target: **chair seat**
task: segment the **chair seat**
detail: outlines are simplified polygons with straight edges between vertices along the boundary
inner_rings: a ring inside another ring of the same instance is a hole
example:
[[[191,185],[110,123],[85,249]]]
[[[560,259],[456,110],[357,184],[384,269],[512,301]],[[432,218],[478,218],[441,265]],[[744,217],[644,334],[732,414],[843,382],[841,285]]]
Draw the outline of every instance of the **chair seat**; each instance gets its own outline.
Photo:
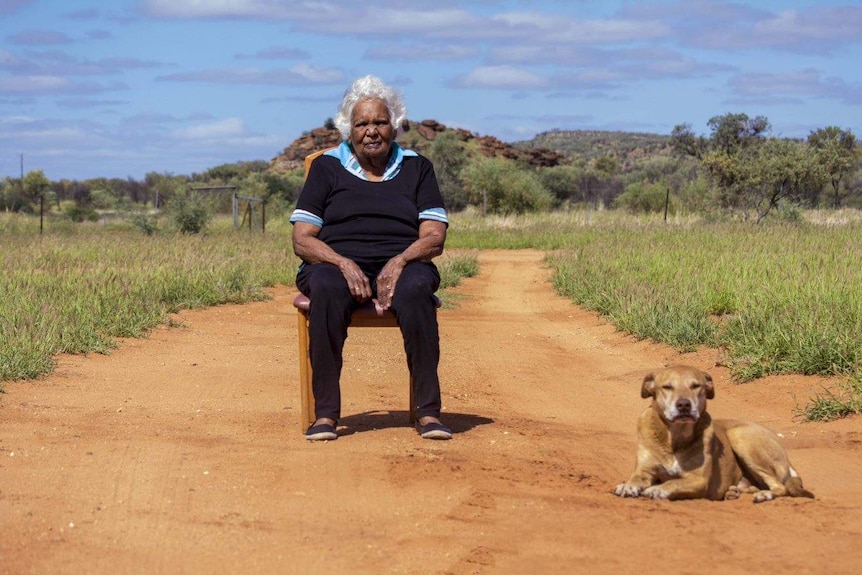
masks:
[[[390,311],[377,310],[372,300],[369,300],[357,308],[353,313],[353,318],[360,318],[373,319],[377,317],[382,318],[387,316],[392,317],[395,315]],[[310,306],[311,300],[305,294],[299,294],[294,298],[293,303],[294,307],[306,313],[310,311]]]
[[[357,327],[366,326],[372,327],[375,324],[380,324],[381,327],[391,326],[395,320],[395,314],[390,310],[378,310],[371,299],[354,310],[352,314],[352,324]],[[303,294],[299,294],[293,299],[293,306],[306,315],[310,310],[311,299]],[[433,296],[435,307],[439,309],[442,305],[442,302],[438,296]]]

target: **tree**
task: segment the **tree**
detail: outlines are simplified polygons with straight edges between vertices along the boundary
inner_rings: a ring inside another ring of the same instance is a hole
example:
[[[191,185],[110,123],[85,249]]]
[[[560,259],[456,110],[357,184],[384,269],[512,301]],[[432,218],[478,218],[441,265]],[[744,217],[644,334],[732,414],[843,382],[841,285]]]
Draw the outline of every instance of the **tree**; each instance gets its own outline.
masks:
[[[92,190],[90,194],[92,207],[96,209],[114,209],[117,205],[117,198],[113,190],[105,188],[99,188]]]
[[[724,192],[722,199],[725,207],[740,208],[745,213],[752,212],[758,223],[784,200],[798,202],[808,187],[820,185],[821,171],[816,159],[809,153],[805,144],[797,141],[777,138],[771,138],[732,155],[719,150],[708,154],[704,160],[706,166]]]
[[[154,172],[150,172],[145,175],[145,181],[152,195],[153,207],[159,208],[166,204],[174,195],[186,185],[188,181],[185,177],[179,176],[174,176],[168,173],[161,174]]]
[[[592,198],[596,209],[598,209],[600,199],[604,205],[610,205],[614,200],[623,190],[623,184],[616,175],[622,170],[620,164],[616,157],[611,154],[605,154],[594,159],[592,163],[592,171],[595,177],[595,186],[593,190]]]
[[[0,184],[0,210],[16,212],[26,212],[28,213],[32,211],[32,206],[25,195],[21,185],[21,180],[4,177]]]
[[[461,143],[453,132],[444,132],[437,135],[429,150],[429,157],[433,162],[437,180],[447,208],[451,211],[459,211],[466,207],[468,198],[461,179],[461,172],[466,162],[466,153]]]
[[[632,183],[636,181],[645,181],[649,183],[654,183],[666,178],[674,176],[690,167],[694,163],[694,158],[683,158],[664,155],[655,155],[657,156],[647,157],[640,161],[630,170],[626,172],[625,179],[627,183]]]
[[[771,126],[766,117],[762,116],[750,118],[745,113],[729,113],[724,115],[712,117],[707,123],[711,131],[710,140],[710,146],[711,150],[732,154],[750,145],[758,143],[771,131]]]
[[[88,184],[78,181],[64,179],[54,183],[53,188],[57,191],[58,197],[58,208],[60,201],[70,200],[76,203],[89,203],[90,199],[90,188]]]
[[[544,187],[535,172],[525,170],[510,160],[480,157],[467,164],[463,171],[463,178],[471,203],[484,206],[486,213],[510,214],[549,210],[553,204],[553,196]]]
[[[574,166],[570,165],[560,165],[541,169],[538,173],[540,180],[546,189],[553,194],[558,204],[568,201],[577,200],[580,188],[581,170]]]
[[[590,168],[581,173],[579,180],[579,188],[582,201],[587,204],[592,203],[598,209],[600,176],[594,169]]]
[[[50,182],[42,170],[35,170],[27,173],[23,179],[23,188],[26,195],[31,201],[38,201],[50,187]]]
[[[659,213],[665,210],[666,201],[668,192],[668,185],[662,182],[658,182],[649,184],[642,182],[635,182],[626,186],[624,192],[614,200],[614,207],[622,208],[631,213]]]
[[[751,118],[743,113],[729,113],[724,115],[711,117],[707,124],[710,130],[709,138],[695,135],[690,124],[680,124],[674,127],[671,134],[671,146],[675,154],[681,158],[686,157],[696,158],[718,188],[718,199],[721,207],[733,209],[745,206],[742,180],[743,152],[762,143],[771,128],[766,117],[758,116]]]
[[[679,156],[691,156],[701,160],[708,149],[709,144],[708,140],[702,136],[697,136],[693,133],[691,125],[687,123],[676,125],[671,132],[671,146],[675,154]]]
[[[856,152],[856,139],[850,130],[842,130],[834,125],[811,132],[808,137],[808,144],[813,148],[824,171],[825,176],[832,188],[832,208],[841,208],[842,201],[853,191],[846,186],[842,186],[850,177],[857,167],[858,159]]]
[[[615,175],[620,171],[620,165],[616,157],[610,154],[606,154],[596,158],[593,162],[593,166],[598,173],[607,178],[613,177]]]

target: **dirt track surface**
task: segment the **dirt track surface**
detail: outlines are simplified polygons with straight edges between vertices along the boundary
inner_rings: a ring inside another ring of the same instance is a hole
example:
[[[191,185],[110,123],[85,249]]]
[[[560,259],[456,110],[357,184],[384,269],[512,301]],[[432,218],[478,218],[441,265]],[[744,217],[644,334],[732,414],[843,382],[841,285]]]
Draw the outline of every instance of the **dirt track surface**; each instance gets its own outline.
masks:
[[[109,356],[62,357],[55,373],[41,381],[9,383],[0,399],[0,573],[150,573],[352,573],[530,574],[535,573],[858,573],[862,562],[862,418],[824,424],[800,423],[793,412],[827,381],[797,377],[770,378],[745,385],[732,384],[711,349],[682,357],[665,347],[632,339],[552,293],[540,251],[492,252],[480,254],[481,274],[461,284],[459,309],[440,311],[444,418],[457,434],[451,442],[423,441],[407,423],[406,367],[397,330],[351,329],[343,373],[344,417],[337,442],[307,443],[301,434],[293,288],[276,289],[272,301],[182,313],[183,328],[155,330],[148,339],[127,341]],[[636,419],[647,403],[639,397],[640,381],[649,370],[680,361],[711,371],[718,391],[709,408],[714,417],[739,417],[763,423],[780,434],[793,462],[817,500],[785,498],[755,506],[748,495],[731,502],[665,502],[616,498],[610,491],[633,469]]]

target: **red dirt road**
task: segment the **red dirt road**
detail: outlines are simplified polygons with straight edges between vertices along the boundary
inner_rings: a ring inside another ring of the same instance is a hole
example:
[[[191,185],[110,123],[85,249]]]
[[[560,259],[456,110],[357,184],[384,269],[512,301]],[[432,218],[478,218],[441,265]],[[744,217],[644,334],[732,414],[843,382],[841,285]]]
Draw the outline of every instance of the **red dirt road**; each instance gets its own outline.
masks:
[[[681,357],[668,348],[622,336],[598,317],[553,294],[540,251],[481,252],[481,273],[457,288],[459,309],[440,311],[444,419],[457,433],[451,442],[422,441],[407,423],[407,375],[397,331],[354,328],[347,343],[341,437],[333,443],[307,443],[301,435],[293,288],[275,289],[273,301],[181,313],[182,328],[157,328],[148,339],[125,341],[111,356],[62,357],[54,374],[40,381],[9,383],[0,399],[0,574],[226,573],[323,574],[437,573],[441,574],[654,573],[858,573],[862,567],[862,417],[817,425],[798,421],[793,411],[829,381],[798,377],[769,378],[744,385],[732,384],[712,349]],[[815,500],[786,498],[755,506],[749,496],[729,502],[623,500],[610,493],[631,471],[635,455],[635,420],[648,403],[639,396],[640,380],[652,369],[681,361],[711,371],[718,391],[709,408],[714,416],[751,419],[777,431]]]

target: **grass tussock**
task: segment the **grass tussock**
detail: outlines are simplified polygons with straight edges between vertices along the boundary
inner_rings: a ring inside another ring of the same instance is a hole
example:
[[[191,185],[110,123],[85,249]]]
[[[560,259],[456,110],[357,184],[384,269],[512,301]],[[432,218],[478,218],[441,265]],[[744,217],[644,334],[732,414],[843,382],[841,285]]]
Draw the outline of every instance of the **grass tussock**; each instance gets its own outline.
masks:
[[[862,378],[858,372],[836,390],[826,389],[814,395],[806,406],[797,410],[799,415],[810,421],[828,421],[854,415],[862,415]]]

